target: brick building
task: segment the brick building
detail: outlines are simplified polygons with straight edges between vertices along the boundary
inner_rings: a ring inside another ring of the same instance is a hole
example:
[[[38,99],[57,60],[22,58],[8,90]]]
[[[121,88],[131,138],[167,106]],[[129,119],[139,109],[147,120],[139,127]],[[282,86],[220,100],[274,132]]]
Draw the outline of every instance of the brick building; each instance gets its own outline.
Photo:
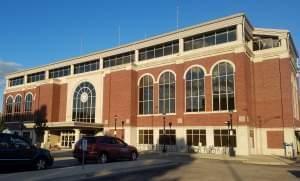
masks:
[[[186,151],[189,146],[200,144],[204,147],[214,147],[216,152],[231,144],[238,155],[261,154],[292,154],[299,145],[299,140],[296,136],[300,128],[296,72],[298,55],[290,33],[286,30],[258,28],[253,27],[243,13],[233,15],[149,38],[110,49],[76,57],[51,64],[17,72],[8,75],[3,104],[6,122],[9,128],[36,141],[36,130],[38,126],[43,132],[43,146],[48,147],[56,145],[62,148],[71,148],[74,142],[84,135],[115,134],[141,150],[158,149],[165,143],[169,151]],[[232,118],[233,131],[229,131],[226,122]]]

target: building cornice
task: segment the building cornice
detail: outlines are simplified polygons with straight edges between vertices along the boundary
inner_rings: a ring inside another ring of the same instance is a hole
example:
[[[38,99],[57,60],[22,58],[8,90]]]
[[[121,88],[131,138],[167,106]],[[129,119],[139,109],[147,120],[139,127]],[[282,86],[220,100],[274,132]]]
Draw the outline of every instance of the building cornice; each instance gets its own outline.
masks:
[[[41,66],[15,72],[11,73],[7,75],[7,79],[17,76],[21,76],[25,74],[29,74],[34,72],[43,71],[69,65],[83,62],[98,58],[105,57],[134,50],[169,41],[176,39],[182,38],[209,31],[221,28],[244,23],[243,22],[243,17],[246,15],[243,13],[239,13],[233,15],[217,19],[185,28],[170,32],[158,35],[145,39],[131,43],[100,51],[98,51],[84,55],[67,59],[60,61]]]

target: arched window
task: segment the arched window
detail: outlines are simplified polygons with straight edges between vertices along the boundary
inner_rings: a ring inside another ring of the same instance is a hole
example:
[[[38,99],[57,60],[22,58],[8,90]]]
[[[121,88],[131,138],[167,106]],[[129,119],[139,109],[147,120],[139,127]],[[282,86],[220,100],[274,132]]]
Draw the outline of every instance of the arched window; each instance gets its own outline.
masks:
[[[25,112],[31,112],[32,110],[32,101],[33,99],[32,94],[27,94],[25,98]]]
[[[95,121],[95,113],[96,97],[96,93],[93,85],[88,82],[82,82],[76,89],[73,96],[73,103],[72,120],[74,121],[83,122],[94,123]]]
[[[152,114],[153,112],[153,80],[151,76],[150,75],[146,75],[144,76],[143,76],[139,83],[139,114]]]
[[[13,98],[12,97],[8,97],[6,103],[6,112],[7,114],[11,114],[13,110]]]
[[[173,73],[170,72],[166,72],[162,74],[159,80],[159,113],[175,113],[175,77]]]
[[[19,95],[17,95],[15,99],[15,103],[14,112],[16,113],[20,113],[21,111],[22,101],[22,97]]]
[[[204,74],[203,70],[199,67],[192,67],[187,73],[185,78],[186,80],[186,112],[196,112],[205,111],[205,103],[204,84]]]
[[[226,62],[224,62],[217,64],[214,68],[212,74],[213,95],[213,109],[214,111],[227,110],[234,110],[235,108],[235,90],[234,86],[235,87],[234,83],[235,77],[232,65]]]

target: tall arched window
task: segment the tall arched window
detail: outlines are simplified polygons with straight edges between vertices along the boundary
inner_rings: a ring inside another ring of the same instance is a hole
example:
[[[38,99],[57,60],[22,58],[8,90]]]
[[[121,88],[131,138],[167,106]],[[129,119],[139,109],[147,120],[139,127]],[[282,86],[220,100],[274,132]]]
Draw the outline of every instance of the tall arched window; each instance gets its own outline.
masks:
[[[203,70],[199,67],[192,67],[187,73],[185,78],[186,80],[186,112],[196,112],[205,111],[205,103],[204,84],[204,74]]]
[[[139,83],[139,114],[152,114],[153,112],[153,80],[151,76],[150,75],[146,75],[144,76],[143,76]]]
[[[15,99],[15,103],[14,112],[16,113],[20,113],[21,111],[22,101],[22,97],[19,95],[17,95]]]
[[[94,123],[95,121],[95,113],[96,97],[96,93],[93,85],[88,82],[82,82],[76,89],[73,96],[73,103],[72,120],[74,121],[83,122]]]
[[[31,112],[32,110],[32,101],[33,99],[32,94],[27,94],[25,98],[25,112]]]
[[[159,113],[175,113],[175,77],[173,73],[170,72],[166,72],[162,74],[159,80]]]
[[[212,75],[213,95],[213,109],[214,111],[227,110],[234,110],[235,108],[235,90],[234,86],[235,87],[234,83],[235,77],[232,65],[226,62],[224,62],[217,64],[213,69]]]
[[[6,103],[6,112],[7,114],[11,114],[13,111],[13,98],[12,97],[8,97]]]

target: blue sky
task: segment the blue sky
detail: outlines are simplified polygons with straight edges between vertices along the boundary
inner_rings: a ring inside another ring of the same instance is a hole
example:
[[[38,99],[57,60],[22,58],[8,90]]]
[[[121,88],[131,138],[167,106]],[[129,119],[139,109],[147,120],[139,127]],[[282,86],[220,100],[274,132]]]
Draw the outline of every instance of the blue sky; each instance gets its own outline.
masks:
[[[135,0],[120,1],[114,0],[104,1],[94,0],[0,0],[0,91],[2,94],[4,85],[3,76],[9,72],[19,69],[27,68],[45,64],[86,53],[108,48],[118,45],[118,27],[120,27],[121,37],[121,44],[130,42],[154,35],[174,30],[176,29],[176,7],[179,6],[179,27],[184,27],[240,12],[244,12],[248,17],[254,26],[259,27],[289,29],[292,33],[295,42],[299,51],[300,43],[300,16],[298,12],[300,5],[300,0],[261,0],[257,1],[249,0],[161,0],[150,0],[152,1]]]

